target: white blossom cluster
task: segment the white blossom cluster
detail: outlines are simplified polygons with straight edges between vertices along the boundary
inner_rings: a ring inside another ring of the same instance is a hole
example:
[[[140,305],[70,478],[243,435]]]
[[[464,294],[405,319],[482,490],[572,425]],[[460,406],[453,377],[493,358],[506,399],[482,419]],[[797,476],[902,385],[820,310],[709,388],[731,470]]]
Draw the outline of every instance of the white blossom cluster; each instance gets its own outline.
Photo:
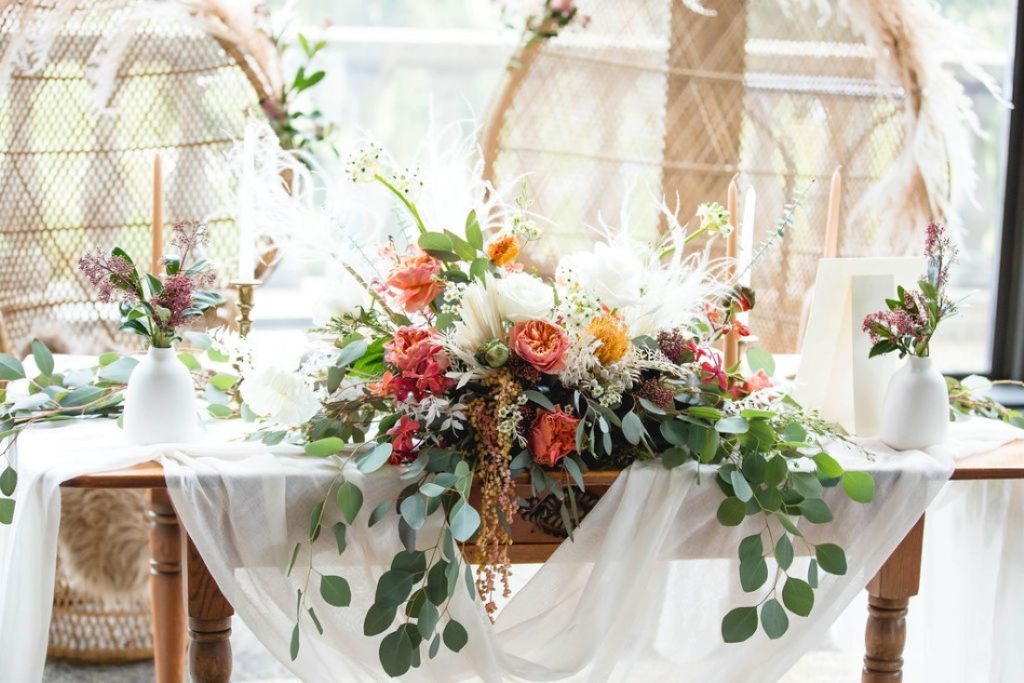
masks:
[[[346,160],[345,165],[346,171],[353,182],[373,182],[380,169],[384,155],[383,149],[371,140],[364,144]]]

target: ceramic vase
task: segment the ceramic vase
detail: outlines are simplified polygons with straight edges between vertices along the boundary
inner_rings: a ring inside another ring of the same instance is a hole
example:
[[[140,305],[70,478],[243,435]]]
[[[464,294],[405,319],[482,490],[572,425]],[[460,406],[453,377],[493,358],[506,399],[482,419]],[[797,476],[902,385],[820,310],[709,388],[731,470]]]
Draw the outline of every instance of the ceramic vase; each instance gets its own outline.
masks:
[[[174,349],[150,347],[146,355],[131,372],[125,393],[123,419],[123,427],[126,435],[131,442],[141,445],[160,443],[177,443],[197,440],[200,433],[198,419],[196,398],[191,374],[185,365],[178,359]]]
[[[881,433],[881,439],[886,445],[898,450],[921,449],[944,442],[947,438],[949,421],[949,401],[947,385],[943,376],[935,367],[931,358],[908,356],[906,364],[891,377],[883,403]]]

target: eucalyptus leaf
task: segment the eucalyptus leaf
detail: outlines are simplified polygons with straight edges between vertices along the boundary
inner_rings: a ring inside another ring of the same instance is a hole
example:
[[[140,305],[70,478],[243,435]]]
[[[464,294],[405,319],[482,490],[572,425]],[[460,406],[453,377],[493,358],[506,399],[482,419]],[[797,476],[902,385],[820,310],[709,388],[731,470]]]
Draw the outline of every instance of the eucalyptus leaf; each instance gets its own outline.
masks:
[[[410,527],[416,530],[422,528],[426,518],[426,504],[424,498],[415,494],[405,498],[400,505],[400,513]]]
[[[846,471],[842,477],[842,485],[849,498],[857,502],[864,503],[868,503],[873,500],[875,491],[875,483],[873,478],[870,474],[860,471]]]
[[[412,661],[412,643],[406,631],[400,628],[386,636],[381,642],[379,649],[379,658],[384,670],[389,676],[396,677],[402,676],[409,671]]]
[[[814,601],[814,593],[810,584],[794,577],[788,577],[783,587],[782,596],[783,602],[788,609],[795,614],[805,617],[809,615],[813,607]]]
[[[443,640],[446,647],[454,652],[458,652],[468,643],[468,634],[463,626],[458,621],[451,619],[444,628],[443,635]]]
[[[0,354],[0,381],[14,381],[24,379],[26,375],[22,363],[16,358],[8,354]]]
[[[776,599],[771,598],[762,606],[761,613],[761,623],[764,630],[770,639],[778,639],[788,630],[789,622],[788,616],[780,603]]]
[[[721,503],[717,511],[717,519],[725,526],[738,526],[743,520],[746,513],[746,506],[742,501],[735,497],[727,497]]]
[[[31,352],[36,365],[40,373],[47,376],[52,375],[54,371],[54,359],[52,354],[45,344],[36,338],[31,344]]]
[[[746,419],[740,416],[733,416],[719,419],[715,425],[716,432],[730,434],[745,434],[749,429],[749,425]]]
[[[475,534],[480,524],[480,515],[465,499],[461,499],[455,506],[451,514],[450,521],[451,532],[455,540],[461,542],[466,542]]]
[[[373,636],[378,635],[386,631],[392,625],[397,613],[397,608],[374,604],[368,608],[364,621],[363,633],[367,636]]]
[[[363,503],[363,495],[359,487],[351,482],[346,480],[341,484],[336,495],[337,504],[346,523],[352,524],[361,508]]]
[[[815,554],[818,564],[822,570],[835,575],[844,575],[847,571],[847,562],[845,554],[842,548],[837,545],[829,543],[820,544],[815,547]]]
[[[374,472],[388,462],[392,452],[392,444],[388,443],[379,443],[370,452],[360,457],[357,462],[357,467],[360,472],[367,473]]]
[[[534,390],[528,390],[523,393],[527,398],[527,399],[539,405],[550,412],[555,412],[556,410],[555,406],[545,395],[538,391]]]
[[[320,589],[321,597],[329,604],[336,607],[347,607],[351,602],[351,590],[347,580],[342,577],[333,575],[323,575],[321,578]]]
[[[299,625],[297,624],[293,627],[290,644],[290,657],[292,661],[296,661],[300,647],[300,634]]]
[[[630,444],[637,445],[641,441],[644,431],[643,423],[636,413],[631,410],[622,417],[622,427],[623,435]]]
[[[748,639],[756,632],[758,624],[758,616],[756,607],[740,607],[732,610],[723,617],[721,630],[724,643],[735,643],[742,642]]]
[[[788,535],[782,533],[777,542],[775,548],[775,557],[778,564],[783,570],[788,570],[791,565],[794,558],[794,549]]]
[[[0,493],[6,496],[12,496],[17,486],[17,472],[8,465],[0,475]]]

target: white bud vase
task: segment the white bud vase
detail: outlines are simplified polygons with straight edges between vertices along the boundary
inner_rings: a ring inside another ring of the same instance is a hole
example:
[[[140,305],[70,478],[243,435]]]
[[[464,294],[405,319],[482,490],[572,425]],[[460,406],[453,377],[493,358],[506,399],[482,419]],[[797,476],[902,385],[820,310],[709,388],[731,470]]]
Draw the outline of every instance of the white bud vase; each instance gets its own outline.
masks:
[[[178,443],[196,440],[200,434],[194,385],[188,368],[178,359],[174,349],[150,347],[147,354],[132,371],[125,392],[123,426],[126,435],[131,442],[141,445],[161,443]]]
[[[909,356],[905,365],[891,377],[883,403],[881,431],[881,439],[886,445],[898,450],[921,449],[944,442],[947,438],[949,421],[949,401],[948,390],[944,377],[934,366],[931,358]]]

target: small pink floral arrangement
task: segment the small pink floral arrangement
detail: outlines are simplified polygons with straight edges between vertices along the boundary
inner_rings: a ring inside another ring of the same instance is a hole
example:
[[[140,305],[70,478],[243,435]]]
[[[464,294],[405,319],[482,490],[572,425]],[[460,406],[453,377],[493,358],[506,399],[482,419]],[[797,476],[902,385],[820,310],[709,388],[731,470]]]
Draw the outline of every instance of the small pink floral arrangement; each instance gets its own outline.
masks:
[[[956,303],[949,298],[946,289],[948,284],[950,267],[957,261],[958,252],[945,227],[932,223],[926,227],[925,255],[928,260],[927,273],[918,281],[918,290],[908,291],[901,286],[897,288],[897,299],[886,299],[887,309],[869,314],[862,323],[862,330],[869,335],[872,345],[870,357],[897,351],[901,358],[907,355],[922,357],[929,357],[931,340],[940,322],[956,314],[958,310]]]
[[[177,251],[177,255],[163,259],[163,274],[142,274],[129,255],[119,247],[114,247],[108,254],[98,250],[79,258],[78,267],[93,286],[97,288],[100,302],[119,301],[123,330],[149,338],[153,347],[170,348],[173,341],[179,339],[178,329],[201,317],[205,311],[221,303],[223,299],[219,294],[207,290],[216,282],[216,274],[208,261],[196,256],[208,239],[206,225],[193,220],[173,225],[171,244]]]

